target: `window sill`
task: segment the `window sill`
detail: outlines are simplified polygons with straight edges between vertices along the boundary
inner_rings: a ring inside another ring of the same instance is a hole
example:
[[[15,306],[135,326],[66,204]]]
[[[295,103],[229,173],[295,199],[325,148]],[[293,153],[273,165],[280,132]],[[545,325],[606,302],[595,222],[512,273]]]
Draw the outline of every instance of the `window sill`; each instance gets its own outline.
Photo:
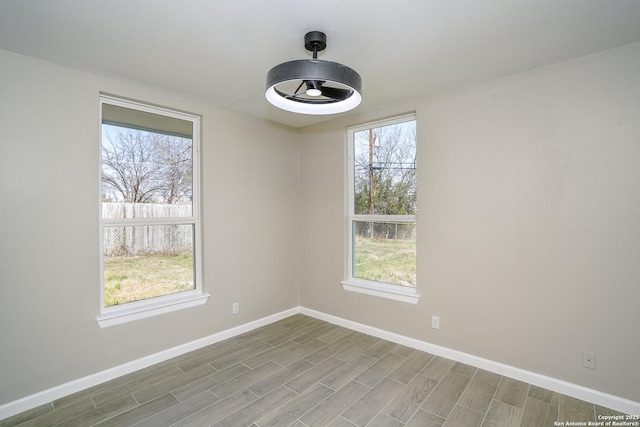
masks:
[[[340,281],[344,289],[348,291],[356,292],[412,304],[417,304],[420,298],[420,295],[415,288],[411,288],[395,285],[374,282],[370,281],[355,279],[349,279],[351,280]]]
[[[210,295],[198,292],[193,293],[174,295],[165,297],[155,298],[147,301],[125,304],[108,308],[100,315],[96,319],[100,327],[104,328],[137,320],[201,305],[205,304]]]

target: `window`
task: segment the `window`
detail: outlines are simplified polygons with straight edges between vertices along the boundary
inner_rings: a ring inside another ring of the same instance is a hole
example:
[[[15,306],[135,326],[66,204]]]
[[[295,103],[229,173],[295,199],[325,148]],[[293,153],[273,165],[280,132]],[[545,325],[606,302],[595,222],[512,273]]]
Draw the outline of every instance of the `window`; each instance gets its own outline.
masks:
[[[101,314],[97,320],[102,327],[204,303],[207,297],[202,291],[200,268],[199,175],[199,117],[188,114],[101,95],[100,230],[101,276]]]
[[[348,130],[348,216],[347,273],[343,285],[345,289],[415,303],[419,297],[416,287],[416,118],[412,115],[355,127]]]

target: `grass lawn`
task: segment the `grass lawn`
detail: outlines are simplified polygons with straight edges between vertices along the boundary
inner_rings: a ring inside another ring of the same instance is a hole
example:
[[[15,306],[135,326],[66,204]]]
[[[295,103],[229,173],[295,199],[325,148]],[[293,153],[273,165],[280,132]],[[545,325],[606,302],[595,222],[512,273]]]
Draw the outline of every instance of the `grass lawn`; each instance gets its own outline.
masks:
[[[406,240],[372,239],[356,235],[355,265],[353,275],[357,278],[413,287],[416,285],[416,242]]]
[[[180,292],[193,289],[194,285],[193,258],[191,253],[172,255],[155,254],[143,256],[121,257],[104,257],[105,306],[112,306]],[[356,240],[355,268],[354,277],[363,279],[414,287],[416,283],[416,241],[381,239],[374,239],[358,236]]]
[[[121,257],[104,257],[104,266],[105,306],[111,306],[179,292],[193,289],[194,283],[193,257],[191,253],[172,255],[155,254],[143,256]]]

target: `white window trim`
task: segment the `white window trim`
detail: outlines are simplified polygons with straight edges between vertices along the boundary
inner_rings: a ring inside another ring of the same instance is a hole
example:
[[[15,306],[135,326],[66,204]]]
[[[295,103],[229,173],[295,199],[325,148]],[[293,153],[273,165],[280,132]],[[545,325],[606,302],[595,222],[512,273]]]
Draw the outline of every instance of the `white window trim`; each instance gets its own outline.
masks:
[[[210,295],[195,290],[191,290],[175,294],[124,304],[113,310],[105,309],[96,319],[100,327],[104,328],[159,315],[205,304]]]
[[[125,222],[132,224],[140,223],[149,224],[194,224],[194,273],[195,289],[120,305],[105,307],[104,292],[104,268],[102,252],[103,244],[103,227],[116,224],[120,225],[123,221],[116,221],[102,218],[101,188],[101,173],[98,174],[99,208],[100,221],[99,234],[100,262],[100,314],[95,319],[101,328],[108,327],[201,305],[205,303],[210,296],[203,291],[202,278],[200,207],[199,202],[200,190],[200,116],[154,106],[107,95],[100,94],[100,130],[102,126],[102,104],[108,104],[163,115],[192,122],[193,126],[192,146],[193,176],[193,187],[192,216],[188,217],[167,219],[163,218],[142,220],[138,219],[131,219]],[[98,161],[98,171],[102,166],[102,153],[100,149]],[[102,130],[99,131],[100,145],[102,147]]]
[[[406,288],[399,285],[389,284],[353,278],[347,280],[341,281],[344,290],[369,295],[375,296],[397,301],[413,304],[417,304],[421,295],[416,291],[418,289],[406,287]]]
[[[417,304],[421,296],[417,288],[405,286],[362,279],[353,277],[353,229],[352,225],[354,220],[363,221],[409,223],[416,223],[416,217],[412,215],[354,215],[354,196],[353,192],[354,178],[354,157],[353,136],[355,132],[369,129],[373,127],[380,127],[409,121],[417,119],[415,114],[401,116],[386,120],[376,121],[348,128],[346,141],[347,145],[347,180],[346,193],[347,211],[345,228],[346,232],[346,256],[345,275],[346,279],[341,281],[344,290],[412,304]]]

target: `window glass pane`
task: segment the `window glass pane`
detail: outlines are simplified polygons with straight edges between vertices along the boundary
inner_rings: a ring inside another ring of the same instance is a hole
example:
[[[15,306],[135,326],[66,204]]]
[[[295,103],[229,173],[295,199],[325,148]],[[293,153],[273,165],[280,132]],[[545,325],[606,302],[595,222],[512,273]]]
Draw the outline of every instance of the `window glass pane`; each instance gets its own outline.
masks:
[[[416,215],[416,121],[411,121],[373,128],[354,132],[353,138],[354,184],[354,194],[353,201],[355,214],[406,215]]]
[[[194,238],[194,224],[170,224],[164,225],[105,226],[103,230],[104,294],[106,307],[195,289],[193,244]]]
[[[415,287],[416,283],[416,223],[390,223],[359,221],[353,221],[352,225],[353,237],[353,259],[352,273],[354,278],[362,279],[404,286]]]
[[[108,124],[102,124],[102,166],[101,170],[103,210],[102,217],[111,219],[120,218],[188,217],[193,216],[192,208],[193,192],[193,142],[191,138],[159,132],[153,132]]]

